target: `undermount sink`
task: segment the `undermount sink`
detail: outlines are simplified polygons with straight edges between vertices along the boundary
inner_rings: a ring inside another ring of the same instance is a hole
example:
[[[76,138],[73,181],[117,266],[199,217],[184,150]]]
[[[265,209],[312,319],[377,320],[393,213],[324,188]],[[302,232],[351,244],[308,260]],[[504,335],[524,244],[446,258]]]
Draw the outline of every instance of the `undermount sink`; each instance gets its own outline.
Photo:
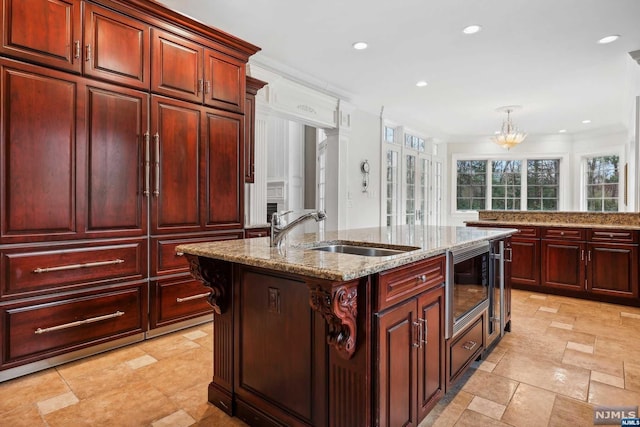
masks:
[[[421,249],[418,247],[403,247],[387,248],[371,246],[365,246],[346,244],[331,244],[309,248],[311,250],[315,250],[328,252],[349,254],[356,255],[365,256],[382,257],[396,255],[411,251]]]

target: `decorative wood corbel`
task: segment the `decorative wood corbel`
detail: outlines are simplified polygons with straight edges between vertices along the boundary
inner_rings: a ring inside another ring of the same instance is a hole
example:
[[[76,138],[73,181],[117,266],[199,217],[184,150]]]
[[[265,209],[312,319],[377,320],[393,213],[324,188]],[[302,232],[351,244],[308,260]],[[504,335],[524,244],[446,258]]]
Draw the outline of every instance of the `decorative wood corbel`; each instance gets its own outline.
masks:
[[[231,292],[231,264],[227,262],[198,256],[189,254],[184,254],[190,265],[190,272],[195,279],[201,281],[205,286],[210,288],[211,292],[208,298],[208,302],[213,308],[215,313],[219,315],[223,313],[228,309]]]
[[[334,347],[343,358],[350,359],[353,355],[356,349],[357,327],[357,291],[358,281],[354,281],[349,283],[327,289],[317,284],[309,284],[310,296],[310,304],[312,308],[323,316],[329,326],[329,331],[327,335],[327,340],[328,344]]]

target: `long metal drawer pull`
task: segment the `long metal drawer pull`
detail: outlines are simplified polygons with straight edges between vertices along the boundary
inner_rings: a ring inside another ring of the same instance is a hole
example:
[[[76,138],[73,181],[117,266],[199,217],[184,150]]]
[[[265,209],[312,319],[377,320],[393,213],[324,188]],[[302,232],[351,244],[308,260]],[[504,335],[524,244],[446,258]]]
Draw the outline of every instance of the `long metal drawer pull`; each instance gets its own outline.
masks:
[[[418,332],[418,334],[417,341],[412,343],[412,346],[415,348],[419,348],[421,345],[421,326],[420,322],[416,321],[415,321],[411,323],[413,324],[414,328],[417,328]],[[413,334],[415,335],[415,331]]]
[[[86,59],[84,59],[88,62],[91,61],[92,57],[91,45],[89,44],[87,44],[86,47]]]
[[[150,192],[150,134],[148,130],[144,135],[145,143],[145,179],[144,196],[148,197]]]
[[[204,293],[190,296],[182,298],[176,298],[176,302],[179,303],[186,302],[188,301],[202,298],[207,297],[212,293],[210,292],[206,292],[208,293]]]
[[[33,270],[33,273],[38,273],[36,274],[51,272],[70,270],[103,266],[110,265],[120,264],[126,261],[122,259],[116,259],[114,260],[93,262],[81,264],[74,264],[55,267],[37,268]]]
[[[428,344],[428,323],[427,319],[425,319],[421,318],[418,320],[424,324],[424,329],[422,334],[421,345],[424,344]]]
[[[110,314],[95,317],[83,320],[77,321],[55,326],[46,328],[38,328],[35,330],[35,334],[41,334],[74,327],[110,319],[119,317],[124,315],[125,313],[121,311],[117,311]]]
[[[74,42],[75,46],[75,55],[74,55],[76,59],[79,59],[81,54],[81,47],[79,39]]]
[[[470,351],[474,349],[477,344],[477,342],[473,341],[469,340],[471,341],[467,341],[463,346],[464,349]]]
[[[153,193],[155,197],[159,196],[159,190],[160,160],[160,138],[158,133],[156,132],[154,136],[155,146],[155,187]]]

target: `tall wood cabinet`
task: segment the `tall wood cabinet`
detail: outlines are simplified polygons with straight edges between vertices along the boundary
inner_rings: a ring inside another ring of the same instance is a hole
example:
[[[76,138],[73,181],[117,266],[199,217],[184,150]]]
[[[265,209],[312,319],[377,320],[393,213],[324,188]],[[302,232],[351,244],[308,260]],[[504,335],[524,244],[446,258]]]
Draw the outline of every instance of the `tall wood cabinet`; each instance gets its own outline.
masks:
[[[2,182],[0,205],[0,380],[16,376],[8,369],[71,352],[89,352],[96,346],[142,339],[210,313],[207,289],[190,277],[187,262],[173,249],[180,243],[243,237],[244,131],[245,63],[259,48],[146,0],[2,0],[2,43],[0,47],[0,175]]]

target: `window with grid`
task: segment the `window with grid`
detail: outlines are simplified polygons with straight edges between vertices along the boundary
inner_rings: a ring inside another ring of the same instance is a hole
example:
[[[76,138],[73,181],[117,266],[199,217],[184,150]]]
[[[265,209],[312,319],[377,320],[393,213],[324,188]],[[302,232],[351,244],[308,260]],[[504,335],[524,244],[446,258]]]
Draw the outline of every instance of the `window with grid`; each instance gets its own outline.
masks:
[[[496,210],[521,210],[522,181],[521,160],[499,160],[497,161],[492,161],[491,204],[491,209]]]
[[[410,155],[405,156],[406,185],[405,206],[405,223],[413,226],[416,222],[415,214],[416,212],[416,205],[415,207],[416,199],[416,156]]]
[[[385,142],[392,143],[396,142],[395,141],[395,128],[387,126],[385,126],[384,134],[384,138]]]
[[[459,160],[457,163],[457,197],[456,204],[457,210],[481,210],[486,209],[487,175],[487,160]]]
[[[397,208],[397,200],[399,195],[398,168],[398,152],[394,150],[387,150],[386,163],[386,225],[391,226],[396,224]]]
[[[594,211],[599,212],[612,211],[616,212],[619,208],[619,156],[612,155],[587,158],[585,170],[586,196],[586,205],[587,211]]]
[[[559,169],[560,163],[560,159],[541,159],[537,160],[527,160],[527,210],[557,211],[559,206],[559,181],[560,173]]]

